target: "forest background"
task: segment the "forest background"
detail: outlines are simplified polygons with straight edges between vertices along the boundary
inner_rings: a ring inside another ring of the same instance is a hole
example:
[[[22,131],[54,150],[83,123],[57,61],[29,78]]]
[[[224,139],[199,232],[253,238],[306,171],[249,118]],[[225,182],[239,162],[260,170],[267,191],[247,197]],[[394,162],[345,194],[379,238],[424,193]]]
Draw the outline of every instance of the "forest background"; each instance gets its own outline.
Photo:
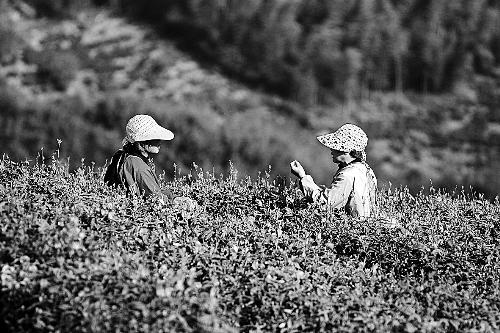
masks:
[[[253,175],[272,166],[272,175],[288,175],[290,160],[300,159],[309,173],[324,184],[330,180],[333,172],[329,154],[315,140],[316,135],[334,130],[345,122],[353,122],[365,129],[369,136],[368,159],[382,183],[404,184],[414,191],[430,184],[451,189],[471,186],[490,197],[500,193],[500,143],[500,5],[497,1],[381,0],[156,0],[144,1],[122,0],[0,0],[0,141],[2,152],[17,160],[33,159],[42,151],[48,158],[56,149],[76,167],[82,157],[101,167],[120,145],[126,122],[133,113],[148,113],[174,131],[176,137],[159,156],[158,166],[171,176],[175,168],[187,173],[193,163],[216,172],[228,171],[230,160],[243,175]]]

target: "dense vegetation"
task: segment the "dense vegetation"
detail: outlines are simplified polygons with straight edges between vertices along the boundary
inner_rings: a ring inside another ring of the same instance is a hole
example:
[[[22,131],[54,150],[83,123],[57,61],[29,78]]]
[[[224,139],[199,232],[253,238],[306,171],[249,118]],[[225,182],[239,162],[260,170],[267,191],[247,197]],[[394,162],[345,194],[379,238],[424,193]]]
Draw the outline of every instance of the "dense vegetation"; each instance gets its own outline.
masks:
[[[258,83],[265,82],[285,95],[307,103],[323,102],[332,96],[351,98],[358,96],[368,89],[412,89],[425,92],[432,91],[437,92],[458,89],[468,86],[474,73],[497,77],[500,60],[500,8],[497,2],[484,0],[468,1],[411,0],[407,1],[375,0],[316,0],[264,1],[228,0],[220,1],[178,0],[138,1],[130,0],[100,1],[99,5],[106,3],[119,10],[166,27],[167,31],[179,34],[215,61],[239,76]],[[80,1],[39,1],[33,1],[40,8],[51,7],[53,12],[69,11],[74,6],[81,6]]]
[[[457,193],[454,200],[450,195],[433,191],[413,196],[404,188],[379,192],[379,204],[385,218],[360,221],[337,215],[327,216],[316,207],[304,205],[295,189],[267,177],[239,180],[234,171],[227,177],[219,177],[197,168],[191,174],[163,184],[177,195],[189,195],[201,205],[194,211],[181,206],[161,206],[115,192],[102,185],[103,170],[84,164],[73,173],[54,155],[52,159],[27,163],[15,163],[5,157],[0,161],[0,264],[1,268],[0,327],[3,331],[99,331],[264,332],[344,331],[371,332],[491,332],[500,330],[500,250],[499,237],[500,205]]]

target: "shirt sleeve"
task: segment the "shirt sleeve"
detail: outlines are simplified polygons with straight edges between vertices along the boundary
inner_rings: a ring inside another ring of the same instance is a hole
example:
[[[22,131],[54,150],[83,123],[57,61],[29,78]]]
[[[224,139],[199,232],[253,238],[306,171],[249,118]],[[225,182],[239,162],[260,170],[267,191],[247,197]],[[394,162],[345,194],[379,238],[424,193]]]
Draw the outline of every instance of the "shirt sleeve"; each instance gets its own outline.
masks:
[[[131,156],[125,160],[123,170],[125,180],[129,187],[129,190],[134,193],[140,193],[145,196],[149,196],[156,193],[161,193],[161,189],[157,179],[150,167],[143,161],[137,157]]]
[[[314,181],[312,177],[313,176],[307,175],[303,177],[302,177],[300,181],[301,188],[305,196],[314,200],[318,195],[321,189]]]
[[[311,176],[307,175],[301,179],[302,188],[305,196],[310,198],[315,202],[323,204],[328,204],[332,209],[345,207],[347,203],[353,187],[354,177],[352,177],[347,173],[341,171],[334,178],[330,188],[322,188],[315,184]]]

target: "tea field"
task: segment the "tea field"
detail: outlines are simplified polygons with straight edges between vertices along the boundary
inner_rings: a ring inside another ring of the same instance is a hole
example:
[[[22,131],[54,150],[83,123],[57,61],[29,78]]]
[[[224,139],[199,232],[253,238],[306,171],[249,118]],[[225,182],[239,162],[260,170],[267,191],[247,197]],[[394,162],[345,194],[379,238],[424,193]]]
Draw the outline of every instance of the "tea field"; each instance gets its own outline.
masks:
[[[293,184],[289,186],[281,179],[272,179],[265,173],[254,179],[239,176],[235,170],[225,176],[218,176],[194,167],[190,174],[177,176],[162,184],[176,195],[186,195],[196,200],[200,206],[193,210],[171,205],[160,206],[152,201],[145,202],[104,186],[102,169],[85,164],[72,173],[60,160],[15,162],[4,156],[0,163],[0,264],[1,268],[0,325],[1,332],[89,332],[323,332],[500,332],[500,204],[460,192],[447,194],[431,188],[413,196],[404,188],[381,189],[378,195],[381,217],[363,221],[325,212],[304,202]]]

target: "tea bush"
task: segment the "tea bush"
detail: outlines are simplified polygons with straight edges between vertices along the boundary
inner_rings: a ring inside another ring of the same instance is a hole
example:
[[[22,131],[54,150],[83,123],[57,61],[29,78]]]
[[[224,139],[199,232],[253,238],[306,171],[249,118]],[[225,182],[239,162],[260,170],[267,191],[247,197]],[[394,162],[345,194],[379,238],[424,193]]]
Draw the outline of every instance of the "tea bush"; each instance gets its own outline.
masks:
[[[279,332],[328,331],[385,332],[496,332],[500,330],[500,248],[498,232],[500,225],[500,205],[463,194],[452,195],[433,190],[413,196],[406,189],[386,189],[377,194],[382,217],[361,221],[338,214],[326,214],[319,208],[304,202],[294,186],[286,186],[282,178],[273,180],[266,173],[255,179],[238,177],[234,169],[226,176],[218,176],[194,167],[190,174],[161,182],[176,195],[188,195],[200,204],[195,212],[170,205],[160,207],[152,201],[145,202],[104,186],[102,169],[83,164],[73,173],[59,159],[19,163],[4,157],[0,162],[0,262],[1,266],[0,321],[3,331],[81,331]]]

